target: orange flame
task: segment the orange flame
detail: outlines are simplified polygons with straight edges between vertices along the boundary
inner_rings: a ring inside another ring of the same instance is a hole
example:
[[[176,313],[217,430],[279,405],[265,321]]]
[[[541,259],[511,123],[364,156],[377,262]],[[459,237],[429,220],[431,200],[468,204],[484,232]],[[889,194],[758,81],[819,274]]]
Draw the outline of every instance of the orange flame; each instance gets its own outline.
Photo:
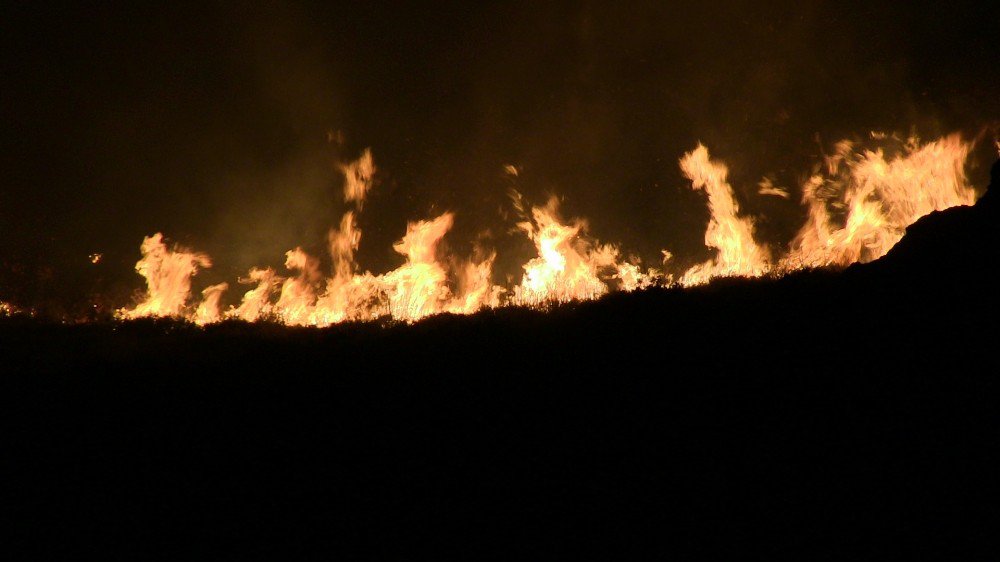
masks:
[[[239,279],[239,283],[248,284],[256,283],[256,287],[244,293],[241,303],[237,308],[227,311],[226,316],[251,322],[270,317],[273,308],[270,302],[270,297],[280,279],[271,268],[252,268],[248,277]]]
[[[181,248],[169,249],[163,241],[162,233],[157,233],[152,236],[144,238],[141,248],[142,258],[135,266],[136,271],[146,279],[147,287],[147,297],[133,309],[122,309],[117,312],[119,316],[125,318],[136,318],[148,316],[167,317],[183,317],[186,306],[186,302],[190,294],[191,277],[197,273],[198,267],[211,267],[211,259],[205,254],[191,252]]]
[[[219,283],[221,284],[211,285],[202,291],[203,299],[197,308],[192,319],[193,322],[199,325],[204,325],[217,322],[221,319],[220,308],[220,301],[223,294],[228,288],[228,283]]]
[[[883,149],[855,151],[853,142],[845,141],[838,143],[835,154],[827,158],[826,177],[818,173],[809,178],[803,186],[803,203],[809,207],[809,218],[793,241],[791,250],[781,263],[783,269],[788,270],[803,267],[846,266],[856,262],[868,262],[883,256],[901,239],[907,226],[931,212],[959,205],[972,205],[975,201],[975,192],[967,183],[963,166],[972,146],[956,135],[952,135],[921,146],[916,138],[908,138],[901,155],[887,161]],[[831,209],[844,216],[839,222],[831,215]]]
[[[361,157],[357,160],[341,166],[341,170],[345,177],[344,190],[344,197],[346,202],[354,202],[360,211],[368,192],[372,187],[376,170],[370,149],[365,149]]]
[[[535,243],[538,255],[523,266],[524,274],[520,285],[514,288],[514,302],[523,305],[536,305],[551,301],[563,302],[576,299],[590,299],[598,297],[607,292],[607,286],[597,276],[598,267],[613,265],[617,250],[612,247],[593,249],[590,243],[578,235],[587,226],[582,220],[565,226],[558,218],[558,200],[553,196],[545,207],[536,207],[531,210],[532,220],[519,223],[518,227]]]
[[[757,277],[769,270],[769,251],[754,241],[754,225],[750,219],[738,216],[739,207],[734,198],[732,187],[727,183],[728,169],[724,164],[710,160],[707,148],[700,144],[697,148],[680,159],[680,166],[683,172],[692,182],[692,188],[696,190],[704,189],[708,194],[711,217],[705,236],[705,245],[719,250],[716,258],[695,266],[688,270],[681,279],[682,285],[697,285],[719,276],[740,276]]]
[[[406,320],[415,320],[440,311],[450,294],[446,284],[446,272],[436,260],[436,248],[441,239],[453,224],[453,215],[448,212],[430,221],[420,221],[408,224],[406,235],[392,247],[395,251],[407,257],[407,263],[384,276],[382,280],[387,288],[390,309],[390,313],[394,318]]]
[[[618,262],[619,249],[614,245],[597,243],[586,236],[587,222],[578,219],[569,224],[563,224],[558,215],[558,198],[551,197],[546,206],[531,208],[531,218],[520,223],[518,227],[534,242],[538,255],[523,266],[524,272],[520,285],[514,288],[512,304],[535,306],[550,302],[564,302],[597,298],[609,291],[608,286],[599,276],[600,272],[608,269],[617,271],[623,290],[631,290],[652,284],[657,274],[654,270],[642,274],[637,265]]]
[[[617,245],[600,243],[588,235],[586,220],[562,221],[556,196],[544,206],[527,209],[515,191],[514,205],[524,219],[516,225],[533,243],[538,254],[523,265],[521,282],[509,289],[493,284],[491,277],[496,252],[476,248],[477,260],[460,260],[441,251],[441,243],[454,224],[454,213],[447,212],[428,220],[410,222],[403,237],[392,246],[406,261],[395,270],[379,275],[359,271],[355,258],[362,236],[355,217],[373,185],[376,169],[369,149],[357,161],[339,166],[345,177],[344,201],[355,205],[329,233],[330,277],[321,272],[320,261],[298,247],[286,253],[285,266],[291,274],[281,278],[272,268],[253,268],[242,282],[256,285],[244,294],[240,303],[221,313],[220,302],[229,285],[222,283],[202,290],[202,300],[192,313],[187,305],[193,275],[212,264],[207,255],[176,247],[168,249],[161,233],[144,239],[136,271],[146,279],[147,293],[135,308],[118,310],[119,318],[150,316],[182,317],[201,325],[231,317],[251,322],[267,318],[287,324],[321,326],[347,321],[385,317],[410,322],[438,313],[471,314],[482,308],[509,304],[542,307],[550,303],[597,298],[613,289],[632,291],[660,283],[671,284],[674,278],[652,268],[643,271],[638,258],[622,259]],[[706,191],[710,216],[704,244],[717,252],[712,259],[686,270],[678,282],[686,286],[701,284],[720,276],[754,277],[771,273],[783,273],[804,267],[841,266],[880,258],[901,238],[907,226],[932,211],[975,203],[975,192],[967,183],[963,167],[972,146],[955,134],[923,145],[914,137],[905,141],[875,132],[871,137],[882,145],[896,140],[903,145],[898,155],[887,159],[884,149],[859,150],[854,142],[844,141],[802,185],[802,201],[808,208],[808,217],[785,254],[773,262],[770,250],[754,240],[754,220],[741,215],[724,163],[711,159],[707,148],[700,144],[680,159],[680,168],[695,190]],[[758,194],[787,198],[789,193],[767,178],[759,183]],[[662,262],[667,265],[673,256],[664,249]],[[518,169],[509,164],[507,174],[517,177]],[[0,315],[13,309],[2,305]]]

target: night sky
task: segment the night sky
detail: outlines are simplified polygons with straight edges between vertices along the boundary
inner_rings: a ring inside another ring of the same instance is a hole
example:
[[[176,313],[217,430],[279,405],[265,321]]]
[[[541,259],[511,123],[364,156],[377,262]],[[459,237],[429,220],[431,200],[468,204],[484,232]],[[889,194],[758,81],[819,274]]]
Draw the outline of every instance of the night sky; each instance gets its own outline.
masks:
[[[322,256],[327,231],[346,209],[336,166],[371,146],[380,177],[359,221],[364,234],[358,259],[364,268],[380,273],[403,262],[390,247],[405,231],[405,222],[455,210],[457,224],[446,240],[454,253],[469,254],[472,240],[483,235],[500,253],[495,281],[501,282],[534,252],[528,239],[514,233],[507,190],[514,186],[539,205],[550,192],[564,197],[563,215],[588,217],[592,235],[652,262],[667,247],[685,264],[709,257],[702,242],[708,217],[703,194],[688,189],[676,160],[700,141],[730,166],[732,182],[746,213],[757,217],[761,239],[784,243],[805,216],[795,199],[754,198],[758,180],[767,173],[794,190],[825,145],[874,130],[918,132],[925,138],[958,130],[970,137],[987,131],[970,165],[970,178],[980,189],[986,182],[1000,111],[1000,13],[995,2],[862,3],[797,0],[714,3],[620,2],[402,2],[178,3],[100,3],[45,7],[33,2],[0,11],[2,142],[0,188],[0,300],[89,299],[97,292],[120,298],[143,286],[133,269],[142,237],[156,232],[212,255],[217,265],[197,278],[195,290],[218,280],[232,283],[252,265],[281,266],[285,251],[299,245]],[[522,169],[515,186],[502,170],[507,163]],[[106,257],[95,266],[87,258],[94,252]]]

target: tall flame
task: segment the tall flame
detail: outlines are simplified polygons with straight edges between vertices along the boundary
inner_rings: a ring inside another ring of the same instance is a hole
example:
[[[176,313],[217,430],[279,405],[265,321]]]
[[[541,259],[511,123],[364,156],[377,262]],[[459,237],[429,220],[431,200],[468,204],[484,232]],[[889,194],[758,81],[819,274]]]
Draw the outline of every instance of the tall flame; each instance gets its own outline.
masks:
[[[169,249],[164,242],[162,233],[157,233],[152,236],[144,238],[141,248],[142,259],[135,266],[136,271],[146,279],[147,291],[145,299],[134,308],[119,310],[119,316],[126,318],[135,318],[147,316],[179,317],[184,316],[187,300],[190,294],[191,277],[197,273],[199,267],[211,267],[211,260],[206,254],[192,252],[182,248]]]
[[[285,266],[288,270],[300,272],[296,275],[285,279],[282,284],[279,297],[274,309],[281,317],[285,321],[291,324],[302,324],[307,322],[316,300],[315,287],[322,277],[319,268],[318,260],[307,254],[300,248],[296,248],[287,252]]]
[[[445,282],[447,277],[443,268],[436,260],[436,248],[441,239],[453,224],[453,215],[448,212],[432,220],[409,223],[406,235],[392,247],[395,251],[407,257],[406,264],[382,277],[388,293],[391,316],[400,319],[415,320],[434,313],[440,312],[449,295],[449,290]]]
[[[711,217],[705,236],[705,244],[718,250],[718,255],[713,259],[693,267],[685,273],[681,280],[683,285],[694,285],[704,283],[714,277],[723,276],[741,276],[754,277],[764,274],[770,267],[768,250],[754,242],[754,223],[748,218],[738,216],[739,206],[735,200],[732,187],[727,183],[728,169],[724,164],[711,160],[707,148],[699,143],[697,148],[680,159],[681,170],[692,183],[693,190],[706,190]]]

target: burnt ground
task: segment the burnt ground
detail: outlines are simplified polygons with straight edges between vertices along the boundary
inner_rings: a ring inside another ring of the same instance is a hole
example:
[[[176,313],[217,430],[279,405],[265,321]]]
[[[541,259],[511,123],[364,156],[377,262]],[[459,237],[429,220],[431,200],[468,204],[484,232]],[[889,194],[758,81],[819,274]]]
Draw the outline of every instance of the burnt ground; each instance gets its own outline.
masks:
[[[428,552],[464,558],[552,559],[586,554],[614,560],[644,557],[825,560],[888,559],[909,554],[945,560],[975,559],[974,549],[996,547],[999,377],[996,276],[986,267],[997,257],[997,214],[987,196],[978,205],[926,216],[884,260],[839,272],[811,271],[776,280],[722,281],[692,291],[653,290],[558,308],[546,314],[512,308],[464,317],[439,316],[412,326],[359,325],[317,330],[229,323],[202,329],[172,322],[62,325],[17,317],[0,321],[3,493],[7,551],[152,558],[336,557],[400,559]]]

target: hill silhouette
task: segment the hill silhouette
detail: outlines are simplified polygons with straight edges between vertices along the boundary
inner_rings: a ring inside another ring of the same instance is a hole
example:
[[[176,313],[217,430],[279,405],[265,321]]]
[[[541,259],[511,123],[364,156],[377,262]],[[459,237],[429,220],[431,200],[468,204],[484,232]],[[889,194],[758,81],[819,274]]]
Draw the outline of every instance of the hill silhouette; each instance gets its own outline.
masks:
[[[884,258],[864,267],[871,278],[910,276],[918,283],[928,287],[942,285],[962,288],[961,292],[978,296],[981,290],[987,292],[996,283],[984,271],[997,252],[1000,235],[1000,212],[997,201],[1000,182],[1000,160],[991,168],[991,182],[983,196],[972,206],[961,206],[931,213],[907,228],[905,236]]]
[[[691,290],[655,289],[537,311],[510,308],[461,317],[443,315],[412,325],[350,325],[321,330],[228,322],[203,329],[171,321],[58,325],[18,317],[0,320],[3,467],[12,475],[2,487],[12,551],[178,558],[198,553],[220,558],[360,554],[370,559],[409,558],[425,552],[472,558],[544,559],[587,554],[619,559],[664,555],[680,558],[871,559],[911,554],[943,559],[968,558],[976,547],[995,544],[998,375],[996,278],[988,266],[997,252],[997,212],[993,188],[974,206],[933,213],[910,227],[902,241],[882,260],[841,271],[805,271],[779,279],[723,280]]]

